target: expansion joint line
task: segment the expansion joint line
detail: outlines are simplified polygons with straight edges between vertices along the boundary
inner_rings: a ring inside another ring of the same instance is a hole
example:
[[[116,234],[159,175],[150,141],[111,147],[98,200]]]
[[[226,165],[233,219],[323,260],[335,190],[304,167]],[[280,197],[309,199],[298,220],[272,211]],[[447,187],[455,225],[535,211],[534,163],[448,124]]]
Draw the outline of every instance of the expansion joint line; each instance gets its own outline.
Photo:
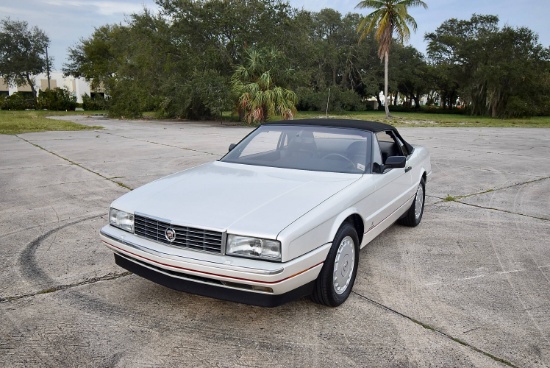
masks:
[[[491,207],[487,207],[479,205],[463,202],[458,200],[453,202],[458,203],[459,203],[463,205],[475,207],[477,208],[490,210],[511,214],[526,217],[539,220],[546,221],[550,221],[550,219],[530,215],[501,209]]]
[[[452,202],[483,209],[491,210],[510,214],[522,216],[539,220],[546,221],[550,221],[550,219],[511,211],[503,209],[494,208],[465,202],[460,200],[462,199],[484,194],[491,193],[511,188],[529,184],[550,179],[550,176],[548,176],[539,178],[498,188],[494,189],[490,189],[485,191],[452,197],[452,200],[448,200],[444,198],[437,196],[426,196],[442,200],[436,203]]]
[[[519,367],[510,362],[504,359],[482,350],[466,342],[447,333],[441,331],[432,326],[422,322],[412,317],[406,315],[396,310],[382,304],[370,298],[356,292],[352,290],[352,293],[367,301],[376,306],[382,309],[398,316],[406,319],[414,323],[443,337],[460,344],[495,361],[503,364],[510,367],[518,368]]]
[[[545,180],[550,179],[550,176],[545,176],[547,177],[542,177],[522,182],[509,185],[494,189],[492,189],[480,192],[459,196],[457,198],[461,199],[483,194],[489,193],[493,192],[507,189],[524,185],[530,184],[541,181]]]
[[[121,182],[117,181],[112,178],[107,177],[80,164],[62,156],[41,146],[30,141],[17,135],[16,137],[32,145],[37,148],[38,148],[55,156],[69,163],[87,171],[122,187],[131,191],[133,188]]]
[[[101,134],[106,134],[127,139],[129,139],[148,143],[162,146],[167,147],[179,149],[186,151],[190,151],[193,152],[206,154],[211,155],[215,155],[215,153],[198,150],[190,148],[176,146],[163,143],[146,140],[138,139],[116,134],[103,131],[102,130]]]

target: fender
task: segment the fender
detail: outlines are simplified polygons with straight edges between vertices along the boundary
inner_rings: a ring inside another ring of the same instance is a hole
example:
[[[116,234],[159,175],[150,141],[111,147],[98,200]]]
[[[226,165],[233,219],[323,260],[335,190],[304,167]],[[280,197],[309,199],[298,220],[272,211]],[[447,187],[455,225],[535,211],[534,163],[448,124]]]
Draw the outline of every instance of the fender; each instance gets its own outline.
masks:
[[[353,215],[358,215],[363,223],[364,228],[366,228],[363,217],[359,213],[358,209],[355,207],[350,207],[345,210],[335,217],[331,226],[329,234],[329,242],[332,242],[337,232],[347,218]],[[363,234],[357,234],[362,240],[363,238],[364,232]]]

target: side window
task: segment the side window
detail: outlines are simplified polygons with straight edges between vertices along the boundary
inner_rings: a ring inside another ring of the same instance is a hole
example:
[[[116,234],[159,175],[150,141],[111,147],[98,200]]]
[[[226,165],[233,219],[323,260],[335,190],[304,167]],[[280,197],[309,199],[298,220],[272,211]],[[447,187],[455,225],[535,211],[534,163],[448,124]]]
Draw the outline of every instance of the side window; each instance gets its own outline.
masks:
[[[404,156],[408,156],[410,153],[407,148],[403,143],[400,138],[396,136],[395,139],[397,143],[401,149],[401,153],[402,151]]]
[[[372,172],[375,173],[382,173],[383,171],[383,162],[380,149],[379,144],[377,139],[373,139],[372,150]]]
[[[383,162],[385,162],[388,157],[393,156],[404,156],[403,148],[403,144],[399,140],[392,131],[384,131],[376,133],[376,136],[378,141]]]

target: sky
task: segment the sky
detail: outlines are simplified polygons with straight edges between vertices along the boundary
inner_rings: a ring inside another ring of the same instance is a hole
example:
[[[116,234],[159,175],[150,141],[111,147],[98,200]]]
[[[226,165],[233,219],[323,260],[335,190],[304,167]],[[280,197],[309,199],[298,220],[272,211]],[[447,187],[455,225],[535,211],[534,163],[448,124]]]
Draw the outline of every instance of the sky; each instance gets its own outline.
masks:
[[[158,8],[153,0],[0,0],[0,20],[9,17],[13,20],[27,21],[30,27],[36,26],[44,31],[50,38],[49,55],[54,57],[54,69],[60,71],[67,58],[67,49],[77,44],[79,40],[89,38],[97,27],[107,24],[124,23],[128,14],[142,11],[144,7],[154,11]],[[550,0],[425,0],[429,9],[417,8],[410,8],[409,12],[416,20],[418,27],[417,32],[412,34],[408,43],[425,54],[427,44],[424,40],[425,33],[432,32],[446,20],[451,18],[470,19],[473,14],[490,14],[499,16],[501,26],[507,25],[515,27],[526,26],[539,35],[539,42],[546,47],[550,46],[550,27],[547,19],[550,14]],[[344,15],[352,11],[365,15],[373,10],[354,8],[360,0],[289,0],[288,2],[295,8],[313,11],[319,11],[325,8],[332,8]]]

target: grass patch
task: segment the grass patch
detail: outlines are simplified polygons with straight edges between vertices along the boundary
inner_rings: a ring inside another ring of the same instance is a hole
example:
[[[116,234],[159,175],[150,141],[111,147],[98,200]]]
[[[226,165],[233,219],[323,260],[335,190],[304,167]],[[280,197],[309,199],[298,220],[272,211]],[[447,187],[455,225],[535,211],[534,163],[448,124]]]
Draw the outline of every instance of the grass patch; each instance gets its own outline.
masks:
[[[447,195],[443,200],[447,202],[453,202],[457,200],[457,197],[451,196],[452,195]]]
[[[534,128],[550,128],[550,116],[526,118],[503,119],[455,114],[434,114],[418,112],[391,112],[392,116],[388,120],[383,111],[365,111],[359,112],[328,113],[330,118],[354,119],[375,121],[387,123],[399,127],[511,127]],[[104,114],[104,111],[68,111],[6,111],[0,110],[0,134],[17,134],[31,132],[88,130],[103,129],[99,126],[88,126],[67,121],[46,118],[50,116],[91,115]],[[301,111],[296,114],[295,119],[322,118],[326,116],[323,112],[307,111]],[[238,122],[238,116],[229,112],[223,112],[222,117],[223,121]],[[148,112],[143,114],[146,119],[155,119],[155,112]],[[273,121],[281,120],[280,116],[273,116],[268,120]],[[247,126],[246,122],[241,124]]]
[[[329,113],[329,117],[336,118],[344,118],[375,121],[387,123],[400,127],[414,126],[425,127],[509,127],[550,128],[550,116],[526,118],[521,118],[501,119],[479,116],[472,116],[456,114],[434,114],[417,112],[392,112],[390,119],[386,119],[384,111],[366,111],[364,112],[346,112],[339,114]],[[323,112],[297,112],[296,119],[314,118],[326,116]],[[279,120],[277,117],[272,120]]]
[[[89,126],[62,120],[50,119],[46,116],[57,116],[90,114],[98,112],[74,112],[52,111],[37,111],[33,110],[25,111],[8,111],[0,110],[0,134],[16,134],[33,132],[56,131],[69,131],[88,130],[103,129],[99,126]]]
[[[52,287],[50,288],[41,290],[36,294],[46,294],[54,292],[60,289],[57,287]]]
[[[479,192],[465,195],[453,196],[448,194],[444,199],[443,197],[443,201],[448,202],[455,202],[460,200],[461,199],[479,195],[490,193],[496,191],[492,188],[481,192]]]

